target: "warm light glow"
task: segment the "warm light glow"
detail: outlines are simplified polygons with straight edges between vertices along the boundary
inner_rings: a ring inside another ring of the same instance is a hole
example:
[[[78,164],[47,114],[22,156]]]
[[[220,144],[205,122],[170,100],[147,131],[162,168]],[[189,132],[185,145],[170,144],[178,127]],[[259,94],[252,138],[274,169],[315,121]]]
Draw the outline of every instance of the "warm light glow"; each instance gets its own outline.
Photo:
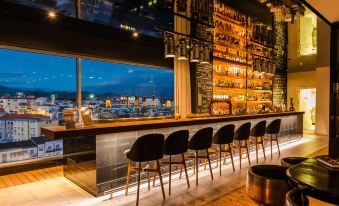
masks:
[[[56,14],[54,11],[49,11],[48,13],[48,17],[52,19],[56,18],[57,15]]]
[[[133,32],[133,36],[136,37],[140,36],[139,35],[139,33],[137,32]]]

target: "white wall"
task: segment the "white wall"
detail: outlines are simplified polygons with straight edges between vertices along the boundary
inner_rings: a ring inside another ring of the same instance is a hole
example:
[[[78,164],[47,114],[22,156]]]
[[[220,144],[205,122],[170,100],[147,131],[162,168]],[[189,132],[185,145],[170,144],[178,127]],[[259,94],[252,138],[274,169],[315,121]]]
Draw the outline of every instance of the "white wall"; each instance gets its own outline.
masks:
[[[315,132],[316,134],[327,135],[329,134],[329,104],[330,95],[329,97],[330,90],[329,92],[330,86],[330,68],[328,67],[320,67],[316,69],[316,80],[317,90],[316,94],[317,98],[316,103],[316,125]]]
[[[298,89],[307,88],[316,88],[316,120],[315,133],[322,135],[329,135],[329,103],[330,75],[330,71],[329,67],[321,67],[316,69],[316,71],[302,72],[292,73],[288,73],[288,84],[287,88],[288,88],[287,92],[288,100],[288,109],[290,106],[290,98],[292,97],[294,98],[295,108],[298,112],[299,106]]]

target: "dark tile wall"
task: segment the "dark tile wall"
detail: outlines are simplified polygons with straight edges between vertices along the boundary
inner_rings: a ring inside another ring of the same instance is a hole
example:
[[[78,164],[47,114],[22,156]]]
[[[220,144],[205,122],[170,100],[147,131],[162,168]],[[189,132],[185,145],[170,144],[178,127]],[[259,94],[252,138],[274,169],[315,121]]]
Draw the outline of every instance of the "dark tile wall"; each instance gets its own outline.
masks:
[[[127,172],[127,160],[123,152],[130,149],[135,140],[142,135],[152,133],[159,133],[164,134],[166,138],[171,133],[178,130],[186,129],[190,131],[190,137],[198,130],[205,127],[213,127],[215,133],[220,127],[221,127],[227,124],[235,124],[236,128],[248,121],[236,121],[234,122],[224,122],[213,124],[194,125],[190,126],[176,127],[157,129],[118,133],[112,134],[98,135],[96,143],[97,154],[96,158],[97,176],[97,192],[99,196],[111,191],[116,191],[125,189],[125,184]],[[293,115],[281,117],[282,121],[280,136],[281,138],[281,142],[287,141],[302,135],[302,115]],[[266,119],[268,124],[276,118],[267,118],[265,119],[261,119],[251,120],[251,124],[254,125],[258,122]],[[129,182],[131,185],[135,184],[136,180],[135,172]],[[163,166],[162,169],[163,175],[166,176],[168,172],[168,167]],[[171,171],[177,172],[179,167],[173,166]],[[147,175],[143,173],[142,180],[146,181]],[[180,160],[180,156],[176,157],[173,157],[173,160]],[[193,161],[188,161],[189,166],[193,165]]]

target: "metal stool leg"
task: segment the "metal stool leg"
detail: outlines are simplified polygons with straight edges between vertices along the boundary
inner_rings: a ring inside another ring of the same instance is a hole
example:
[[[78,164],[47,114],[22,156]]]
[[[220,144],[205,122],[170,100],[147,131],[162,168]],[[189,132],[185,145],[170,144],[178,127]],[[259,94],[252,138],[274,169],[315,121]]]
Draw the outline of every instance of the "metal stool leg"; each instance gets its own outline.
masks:
[[[184,154],[182,154],[182,158],[183,164],[182,162],[181,168],[183,165],[185,173],[187,182],[188,188],[190,188],[189,178],[188,177],[186,165],[186,162]]]
[[[163,199],[165,199],[165,193],[163,183],[161,172],[159,160],[156,160],[156,170],[158,171],[159,177],[160,182],[163,196]]]
[[[137,193],[137,200],[136,205],[138,206],[139,204],[139,195],[140,183],[141,169],[141,162],[139,162],[138,165],[138,178]]]
[[[128,168],[126,182],[126,188],[125,195],[127,196],[128,195],[129,183],[131,168],[131,161],[128,161]]]
[[[211,165],[210,158],[208,151],[208,149],[206,149],[207,158],[210,170],[210,172],[212,180],[213,180],[213,174]]]
[[[231,144],[229,144],[229,148],[231,160],[232,165],[233,169],[233,172],[235,172],[235,170],[233,158],[233,154]]]

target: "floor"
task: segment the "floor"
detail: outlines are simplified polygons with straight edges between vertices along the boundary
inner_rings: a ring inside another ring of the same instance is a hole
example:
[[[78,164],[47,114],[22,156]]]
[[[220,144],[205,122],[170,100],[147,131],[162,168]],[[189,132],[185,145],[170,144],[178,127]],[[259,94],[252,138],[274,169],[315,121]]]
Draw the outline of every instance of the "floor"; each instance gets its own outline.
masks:
[[[191,189],[187,188],[185,179],[177,180],[172,181],[172,193],[170,197],[168,194],[168,184],[165,184],[166,196],[165,202],[162,198],[159,185],[147,192],[146,184],[142,188],[140,198],[140,205],[167,205],[171,206],[182,205],[215,205],[214,202],[229,195],[236,196],[237,193],[240,201],[244,203],[239,205],[245,205],[244,201],[248,203],[246,195],[243,190],[246,178],[248,165],[244,158],[242,170],[239,169],[238,159],[236,161],[236,172],[233,172],[230,164],[224,165],[221,177],[218,173],[218,169],[213,169],[214,176],[214,180],[212,181],[208,170],[204,171],[202,166],[200,169],[199,176],[199,186],[195,186],[194,176],[190,176]],[[125,197],[122,192],[114,194],[113,198],[108,195],[102,197],[96,198],[86,192],[65,178],[58,176],[15,186],[6,185],[6,187],[0,190],[0,205],[11,206],[25,206],[54,205],[91,206],[95,205],[102,206],[120,206],[135,205],[135,188],[131,188],[129,196]],[[261,155],[258,164],[279,164],[282,157],[289,156],[308,156],[315,152],[326,148],[328,142],[328,138],[319,136],[309,135],[305,135],[301,140],[284,145],[281,145],[281,154],[280,159],[275,148],[272,160],[269,154],[265,161]],[[256,156],[252,152],[252,164],[255,163],[254,157]],[[217,166],[213,163],[212,167]],[[267,155],[269,153],[267,148]]]

